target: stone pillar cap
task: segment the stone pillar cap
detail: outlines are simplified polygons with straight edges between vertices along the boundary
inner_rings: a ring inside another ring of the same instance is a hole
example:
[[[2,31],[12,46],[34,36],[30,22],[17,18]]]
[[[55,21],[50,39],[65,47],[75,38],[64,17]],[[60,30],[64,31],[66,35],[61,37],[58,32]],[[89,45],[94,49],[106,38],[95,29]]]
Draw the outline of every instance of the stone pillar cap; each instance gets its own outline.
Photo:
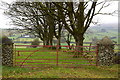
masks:
[[[97,44],[108,45],[113,45],[113,41],[111,41],[111,39],[107,36],[105,36],[102,40],[98,41]]]

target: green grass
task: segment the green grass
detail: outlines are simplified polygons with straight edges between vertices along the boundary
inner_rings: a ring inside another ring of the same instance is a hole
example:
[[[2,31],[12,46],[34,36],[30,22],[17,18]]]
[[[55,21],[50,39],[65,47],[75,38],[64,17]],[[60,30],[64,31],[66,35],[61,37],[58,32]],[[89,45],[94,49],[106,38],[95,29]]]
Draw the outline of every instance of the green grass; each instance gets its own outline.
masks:
[[[58,61],[58,65],[63,66],[68,66],[66,67],[74,66],[72,67],[79,66],[78,64],[90,64],[90,63],[89,62],[91,60],[86,60],[85,58],[81,56],[80,58],[73,58],[74,53],[70,52],[69,53],[65,52],[62,51],[64,50],[60,50],[58,53],[58,60],[56,60],[57,58],[57,54],[56,50],[53,50],[45,48],[18,48],[15,50],[20,51],[18,50],[23,51],[23,50],[26,51],[34,51],[39,49],[39,51],[32,53],[34,52],[20,52],[20,56],[17,56],[16,59],[24,59],[22,60],[16,60],[16,62],[23,62],[25,58],[31,54],[32,54],[32,55],[26,59],[29,59],[25,61],[24,65],[27,65],[31,67],[36,67],[43,66],[41,67],[45,66],[44,67],[48,66],[46,67],[51,66],[49,67],[54,66],[55,66],[57,61]],[[38,63],[28,63],[30,62],[40,62]],[[18,63],[18,65],[22,65],[22,63]],[[95,55],[95,53],[90,53],[93,55]],[[94,56],[94,60],[91,61],[95,61],[95,58]],[[47,62],[48,63],[43,63],[43,62]],[[91,63],[92,64],[95,64],[95,62],[93,63]],[[73,64],[75,65],[70,65]],[[38,60],[39,59],[41,60]],[[48,60],[45,60],[46,59]],[[46,65],[43,65],[44,64]]]
[[[106,36],[111,37],[118,37],[118,32],[116,31],[111,30],[107,30],[108,33],[104,32],[95,32],[97,30],[93,29],[94,30],[94,33],[90,34],[85,34],[85,38],[84,42],[91,42],[92,40],[92,38],[97,37],[99,39],[101,39]],[[111,39],[117,41],[118,43],[117,39],[118,41],[118,38],[114,39]]]
[[[28,68],[19,68],[18,66],[12,67],[3,66],[2,69],[3,72],[2,73],[3,78],[118,78],[118,65],[106,66],[93,66],[77,65],[80,64],[88,64],[88,60],[84,60],[79,58],[74,58],[72,57],[73,53],[71,52],[65,52],[59,51],[59,55],[58,60],[59,64],[58,68],[56,65],[56,51],[44,48],[41,48],[40,51],[36,52],[30,57],[27,59],[34,59],[32,60],[27,60],[24,62],[50,62],[52,63],[47,63],[44,65],[43,65],[44,63],[23,63],[31,67],[51,67],[49,68],[38,68],[34,69]],[[111,32],[111,31],[108,33],[97,33],[101,35],[99,36],[96,34],[88,34],[89,37],[85,37],[85,41],[83,42],[90,42],[92,41],[92,37],[96,36],[98,38],[103,38],[105,36],[117,36],[116,33],[117,32]],[[15,57],[21,59],[25,59],[27,55],[28,56],[29,55],[33,52],[20,52],[20,56]],[[38,49],[39,48],[34,48],[18,47],[17,50],[29,50],[33,51]],[[73,64],[71,63],[62,63],[65,62],[75,62],[75,64],[71,65],[74,67],[80,67],[78,68],[63,68],[66,67],[70,67],[72,66],[68,64]],[[32,39],[19,39],[16,41],[32,41]],[[31,45],[29,44],[21,44],[17,43],[17,45]],[[18,62],[23,62],[25,60],[15,60]],[[55,59],[55,60],[42,60],[44,59]],[[89,44],[85,44],[85,46],[89,46]],[[35,59],[43,59],[41,60],[33,60]],[[95,55],[95,53],[90,53],[93,55]],[[66,45],[64,42],[62,45]],[[17,37],[17,34],[16,36],[13,37]],[[74,41],[73,38],[72,41]],[[18,64],[21,65],[20,63]],[[12,36],[11,38],[13,38]],[[67,50],[66,48],[65,50]],[[25,54],[26,56],[24,56]],[[64,64],[64,66],[62,65]],[[38,56],[35,56],[36,55]]]
[[[3,78],[118,78],[118,65],[114,65],[109,67],[103,66],[83,66],[83,65],[79,68],[68,68],[56,67],[50,68],[40,69],[34,70],[36,69],[29,69],[23,68],[13,67],[9,67],[3,66]]]
[[[13,41],[33,41],[35,39],[33,38],[19,38],[15,40]]]
[[[52,50],[47,48],[18,48],[15,50],[20,51],[27,51],[25,52],[20,52],[20,54],[19,52],[20,56],[18,56],[18,52],[16,52],[16,57],[14,58],[19,59],[23,59],[21,60],[16,60],[16,62],[24,62],[25,59],[27,58],[27,59],[24,64],[25,65],[31,67],[37,67],[41,66],[44,67],[48,67],[55,66],[57,61],[58,61],[58,63],[59,66],[64,66],[71,67],[69,66],[76,67],[80,66],[80,64],[91,64],[89,63],[90,61],[92,65],[93,64],[95,64],[96,56],[95,58],[96,54],[95,51],[93,54],[92,52],[87,55],[88,57],[89,55],[94,57],[90,57],[88,58],[93,58],[88,60],[87,59],[82,56],[81,56],[78,58],[73,58],[74,52],[64,52],[69,50],[67,49],[65,49],[65,48],[58,51],[58,60],[57,59],[57,54],[56,50]],[[27,52],[28,51],[36,51],[37,52]],[[37,63],[28,63],[30,62],[39,62]],[[22,65],[22,63],[18,63],[18,65]],[[94,51],[94,49],[91,49],[91,51]],[[117,52],[116,49],[115,52]],[[35,50],[40,50],[38,51]],[[46,62],[48,63],[43,63]],[[30,55],[32,56],[29,56]],[[48,60],[45,60],[46,59]],[[46,65],[43,65],[44,64]],[[75,65],[72,65],[73,64]]]
[[[118,37],[118,33],[115,31],[108,30],[108,33],[104,32],[104,33],[101,32],[89,34],[85,34],[84,38],[85,36],[84,42],[92,42],[92,38],[97,37],[99,39],[101,39],[106,36],[110,37],[114,37],[112,36],[117,37],[116,39],[111,39],[118,42]],[[20,38],[15,40],[13,41],[33,41],[33,38]],[[61,43],[61,45],[68,45],[65,43]],[[74,42],[76,40],[72,39],[71,41]],[[13,37],[19,36],[20,35],[17,35]],[[41,41],[41,40],[40,39],[40,41]],[[87,45],[87,44],[86,43],[86,45]],[[89,45],[89,44],[88,43],[88,45]]]

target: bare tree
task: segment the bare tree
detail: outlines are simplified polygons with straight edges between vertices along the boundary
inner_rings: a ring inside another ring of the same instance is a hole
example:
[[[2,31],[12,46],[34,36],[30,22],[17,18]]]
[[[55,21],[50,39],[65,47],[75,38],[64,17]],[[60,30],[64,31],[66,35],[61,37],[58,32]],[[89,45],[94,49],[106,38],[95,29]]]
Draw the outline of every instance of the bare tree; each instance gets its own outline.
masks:
[[[31,31],[31,33],[32,33],[38,37],[42,40],[44,45],[52,45],[52,41],[54,34],[54,19],[53,19],[43,11],[40,9],[41,7],[39,4],[39,2],[16,2],[12,4],[6,4],[8,5],[8,9],[5,12],[5,14],[9,16],[12,21],[13,25],[16,25],[24,28]],[[46,3],[45,5],[47,5],[45,6],[51,8],[51,5]],[[50,12],[48,8],[47,12]]]
[[[17,22],[17,25],[22,26],[29,29],[29,30],[33,30],[34,27],[35,29],[36,32],[36,33],[40,33],[40,38],[45,40],[50,39],[50,43],[52,44],[53,35],[55,35],[58,40],[60,40],[61,28],[62,25],[74,38],[76,43],[76,49],[77,50],[83,51],[83,48],[81,47],[77,47],[78,46],[83,46],[84,36],[85,33],[90,26],[91,23],[97,23],[93,21],[93,17],[99,14],[110,15],[111,15],[115,12],[107,13],[101,13],[101,10],[110,5],[103,1],[102,2],[98,2],[98,0],[89,0],[91,1],[79,2],[43,2],[33,3],[35,2],[30,3],[31,2],[25,3],[21,3],[17,2],[18,3],[17,7],[16,5],[12,5],[12,7],[9,7],[10,10],[8,14],[11,15],[13,22],[13,23]],[[55,32],[56,28],[54,28],[58,25],[58,34],[57,36]],[[79,57],[79,54],[81,53],[76,53],[74,57]],[[99,9],[96,10],[96,7],[99,6]],[[41,26],[42,21],[46,21],[42,24]],[[38,31],[36,31],[36,30],[40,30]],[[46,34],[43,33],[46,32]],[[45,30],[48,29],[50,30]],[[51,35],[46,35],[49,34]],[[24,6],[22,5],[24,4]],[[43,25],[44,23],[44,27]],[[29,4],[29,7],[28,5]],[[23,6],[20,6],[21,5]],[[33,15],[34,14],[36,15]],[[50,27],[47,27],[48,26]],[[44,37],[46,38],[43,38]],[[59,42],[60,44],[60,41]]]
[[[56,2],[52,2],[57,8],[61,13],[59,14],[61,15],[57,15],[53,13],[47,13],[50,15],[54,18],[57,17],[59,17],[62,22],[63,23],[65,28],[69,33],[73,35],[74,39],[75,39],[76,45],[77,46],[83,46],[84,36],[84,35],[86,31],[90,26],[91,23],[96,23],[93,21],[93,17],[99,14],[110,15],[111,15],[115,12],[107,13],[101,13],[101,10],[110,5],[103,1],[102,2],[98,2],[98,0],[92,0],[94,1],[78,2],[62,2],[58,3]],[[76,51],[77,50],[83,51],[83,48],[77,47],[76,46]],[[76,53],[74,57],[79,57],[79,53]],[[98,6],[100,7],[99,10],[96,10],[97,5]],[[44,6],[45,5],[39,4],[43,6],[41,7],[48,9]]]

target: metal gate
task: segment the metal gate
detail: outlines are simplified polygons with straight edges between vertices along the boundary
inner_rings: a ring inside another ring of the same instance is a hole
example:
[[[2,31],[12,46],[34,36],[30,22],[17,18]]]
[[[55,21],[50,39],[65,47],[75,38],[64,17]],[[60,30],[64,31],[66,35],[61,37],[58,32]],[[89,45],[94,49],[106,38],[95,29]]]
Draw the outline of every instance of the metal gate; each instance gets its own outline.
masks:
[[[97,65],[97,54],[98,56],[97,46],[53,46],[47,45],[49,46],[37,45],[15,45],[15,49],[14,52],[15,50],[14,59],[14,65],[17,66],[27,68],[50,68],[56,66],[58,66],[68,68],[76,68],[74,67],[79,68],[80,66],[81,65]],[[82,51],[75,50],[75,47],[80,47],[84,48],[82,52],[82,55],[81,53],[78,58],[73,58],[73,56],[74,56],[76,52],[80,52]],[[57,49],[60,47],[62,49]],[[71,48],[71,49],[68,48],[72,47]]]

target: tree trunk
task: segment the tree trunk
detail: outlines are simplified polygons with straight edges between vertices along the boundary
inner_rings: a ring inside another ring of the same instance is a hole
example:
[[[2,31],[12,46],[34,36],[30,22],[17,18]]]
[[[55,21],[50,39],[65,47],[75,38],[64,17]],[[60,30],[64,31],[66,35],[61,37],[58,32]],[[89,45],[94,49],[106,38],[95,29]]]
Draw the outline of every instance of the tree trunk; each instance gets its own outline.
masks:
[[[45,41],[43,39],[43,46],[45,46]]]
[[[83,44],[84,39],[83,35],[78,35],[80,36],[76,35],[78,36],[74,36],[76,44],[75,51],[76,49],[75,55],[72,57],[77,58],[78,58],[81,53],[82,55],[83,51],[83,47],[79,47],[84,45]],[[78,52],[79,51],[81,52]]]
[[[66,43],[68,44],[70,51],[71,49],[70,43],[71,41],[71,37],[73,37],[69,34],[71,33],[68,33]]]
[[[59,34],[58,43],[57,45],[59,45],[59,48],[57,49],[61,49],[61,43],[60,45],[61,41],[61,38]]]
[[[66,42],[68,45],[70,50],[71,50],[70,41],[67,40]]]
[[[46,45],[49,45],[49,40],[50,39],[46,40]]]
[[[49,39],[45,38],[43,40],[43,44],[44,46],[49,45]]]
[[[53,45],[53,42],[52,44],[53,40],[54,39],[50,39],[49,41],[49,45]]]

